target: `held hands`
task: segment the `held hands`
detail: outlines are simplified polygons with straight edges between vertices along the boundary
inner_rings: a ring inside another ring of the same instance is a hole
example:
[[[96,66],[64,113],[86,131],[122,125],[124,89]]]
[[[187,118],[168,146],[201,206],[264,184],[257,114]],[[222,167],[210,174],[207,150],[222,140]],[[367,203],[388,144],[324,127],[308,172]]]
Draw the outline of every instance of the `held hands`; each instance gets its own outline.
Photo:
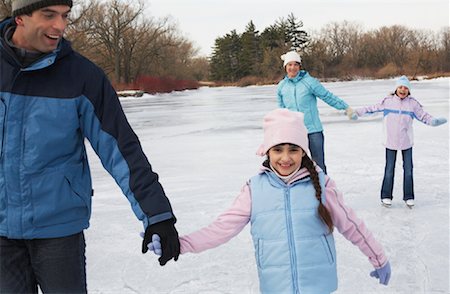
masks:
[[[348,117],[350,120],[357,120],[358,118],[358,116],[351,107],[349,107],[345,110],[345,113]]]
[[[438,126],[446,123],[447,121],[447,119],[445,118],[433,118],[431,122],[431,125],[434,126]]]
[[[167,262],[173,258],[177,262],[180,252],[180,245],[178,235],[178,233],[175,228],[173,219],[165,221],[148,226],[144,234],[144,239],[142,245],[142,253],[146,253],[149,249],[148,245],[153,241],[154,235],[160,239],[160,243],[161,257],[158,259],[161,266],[164,266]],[[156,244],[152,244],[154,249],[157,242],[154,243]],[[154,250],[156,255],[157,251]]]
[[[391,275],[391,269],[389,261],[384,265],[384,266],[378,269],[376,269],[370,273],[370,276],[379,279],[379,283],[384,285],[388,285]]]
[[[162,251],[161,247],[160,238],[157,234],[153,234],[152,236],[152,240],[147,246],[148,250],[152,251],[155,255],[161,256],[162,255]],[[142,232],[141,231],[140,235],[143,239],[145,234],[146,233]]]
[[[157,234],[153,234],[152,237],[152,242],[150,242],[147,246],[148,250],[153,251],[155,255],[161,256],[162,254],[160,239],[160,238]]]

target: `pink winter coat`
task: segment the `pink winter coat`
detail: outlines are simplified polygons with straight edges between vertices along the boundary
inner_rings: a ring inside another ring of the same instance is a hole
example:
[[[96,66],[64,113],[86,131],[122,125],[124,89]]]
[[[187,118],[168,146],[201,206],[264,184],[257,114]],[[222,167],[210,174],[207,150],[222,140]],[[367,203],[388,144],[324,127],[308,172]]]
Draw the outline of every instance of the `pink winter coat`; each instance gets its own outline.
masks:
[[[413,126],[412,126],[414,118],[430,126],[433,116],[424,111],[421,104],[414,98],[410,96],[403,99],[400,98],[396,95],[392,95],[385,98],[379,103],[371,106],[355,109],[356,114],[359,116],[369,113],[383,112],[383,126],[384,140],[383,142],[385,147],[392,150],[405,150],[411,148],[413,145]]]
[[[250,220],[252,203],[250,184],[246,183],[230,208],[219,216],[215,221],[208,226],[190,234],[180,237],[181,252],[182,254],[190,252],[197,253],[213,248],[225,243],[242,231]],[[337,189],[333,180],[326,175],[325,189],[326,197],[325,206],[331,214],[334,225],[341,234],[359,248],[363,254],[367,256],[372,265],[376,268],[380,268],[386,264],[387,259],[380,244],[376,241],[371,233],[366,227],[362,220],[357,217],[353,210],[345,205],[342,195]],[[295,176],[289,181],[291,182],[308,176],[309,172],[304,168],[299,170]]]

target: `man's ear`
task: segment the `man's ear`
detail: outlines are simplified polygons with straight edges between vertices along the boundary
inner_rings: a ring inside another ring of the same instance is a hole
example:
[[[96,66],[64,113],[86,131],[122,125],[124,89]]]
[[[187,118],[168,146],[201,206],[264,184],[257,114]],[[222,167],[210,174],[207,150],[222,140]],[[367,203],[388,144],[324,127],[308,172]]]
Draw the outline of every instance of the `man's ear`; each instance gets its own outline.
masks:
[[[23,25],[23,15],[18,15],[20,16],[16,16],[14,19],[17,25],[19,26]]]

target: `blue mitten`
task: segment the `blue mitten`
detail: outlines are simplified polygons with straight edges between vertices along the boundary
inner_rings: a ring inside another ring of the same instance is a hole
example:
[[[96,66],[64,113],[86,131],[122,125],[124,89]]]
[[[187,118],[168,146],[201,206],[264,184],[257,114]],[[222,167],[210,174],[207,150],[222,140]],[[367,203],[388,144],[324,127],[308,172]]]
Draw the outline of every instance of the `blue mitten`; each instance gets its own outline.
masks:
[[[376,269],[370,273],[370,276],[379,279],[379,283],[384,285],[388,285],[391,275],[391,269],[389,261],[384,265],[384,266],[378,269]]]
[[[431,122],[431,125],[434,126],[438,126],[446,123],[447,121],[447,119],[445,118],[433,118]]]
[[[162,254],[161,244],[159,235],[155,234],[152,235],[152,240],[147,246],[148,250],[153,251],[155,255],[161,256]],[[143,239],[144,237],[144,232],[141,232],[140,235]]]
[[[176,220],[175,218],[166,220],[150,225],[146,228],[142,244],[142,253],[146,253],[148,250],[147,246],[152,240],[153,235],[156,234],[160,237],[160,242],[161,246],[162,254],[158,259],[161,266],[163,266],[169,261],[173,258],[177,262],[180,252],[180,244],[179,240],[178,233],[174,225]]]
[[[345,113],[351,121],[352,120],[357,120],[358,118],[358,116],[354,110],[350,107],[348,107],[345,111]]]
[[[147,246],[149,250],[154,251],[155,254],[159,256],[161,256],[162,255],[161,242],[159,235],[155,234],[153,234],[152,237],[152,242],[150,242]]]

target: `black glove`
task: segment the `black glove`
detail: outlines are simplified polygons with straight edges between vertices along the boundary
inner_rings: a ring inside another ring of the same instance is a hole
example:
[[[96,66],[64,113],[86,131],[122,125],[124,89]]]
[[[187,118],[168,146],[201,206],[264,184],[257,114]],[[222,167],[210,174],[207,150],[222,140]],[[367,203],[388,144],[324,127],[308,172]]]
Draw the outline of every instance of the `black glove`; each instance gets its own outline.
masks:
[[[177,261],[180,253],[180,245],[177,231],[175,228],[173,219],[171,219],[148,226],[145,232],[143,241],[142,246],[142,253],[147,253],[148,249],[147,245],[152,241],[152,235],[155,234],[159,235],[161,242],[162,256],[158,259],[161,266],[165,265],[168,261],[174,258],[174,261]]]

